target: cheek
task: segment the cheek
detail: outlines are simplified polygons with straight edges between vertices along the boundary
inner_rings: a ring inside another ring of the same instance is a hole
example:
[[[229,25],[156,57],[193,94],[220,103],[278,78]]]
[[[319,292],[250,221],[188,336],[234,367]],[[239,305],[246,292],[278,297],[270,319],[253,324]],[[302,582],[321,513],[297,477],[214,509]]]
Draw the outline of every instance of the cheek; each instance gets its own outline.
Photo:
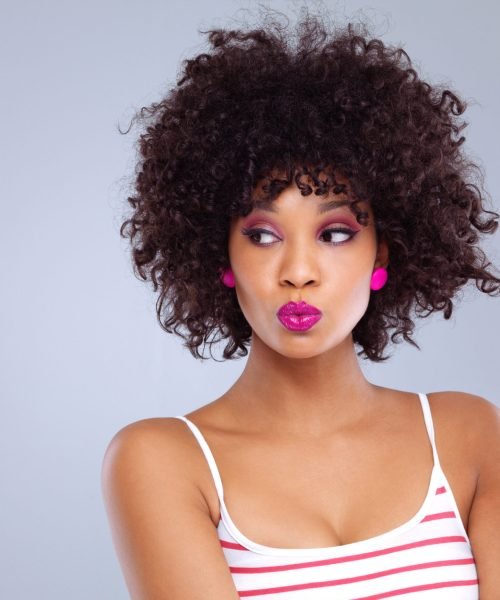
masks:
[[[235,276],[237,285],[242,291],[246,290],[251,291],[256,288],[260,288],[268,282],[269,277],[266,277],[265,270],[269,262],[266,256],[266,252],[251,245],[247,238],[240,233],[239,229],[236,226],[230,234],[228,244],[228,251],[229,261]]]
[[[237,270],[243,272],[246,266],[250,265],[251,261],[251,254],[248,247],[247,240],[240,232],[241,225],[235,225],[231,227],[228,240],[228,255],[231,266],[236,275]]]
[[[354,310],[357,314],[361,313],[360,318],[366,310],[370,299],[370,277],[365,272],[352,287],[350,291],[349,299]]]
[[[325,291],[320,294],[322,298],[325,298],[329,308],[328,313],[334,322],[345,319],[346,325],[354,327],[366,311],[370,298],[370,282],[374,256],[367,247],[366,252],[359,253],[354,260],[346,255],[346,260],[339,262],[334,266],[323,266],[323,280]]]
[[[235,273],[236,283],[235,292],[241,309],[247,319],[253,315],[257,315],[263,311],[265,312],[270,301],[275,300],[276,292],[273,292],[271,281],[269,277],[262,277],[257,269],[246,270],[243,268],[240,272],[245,274],[238,277],[238,267],[243,265],[235,265]]]

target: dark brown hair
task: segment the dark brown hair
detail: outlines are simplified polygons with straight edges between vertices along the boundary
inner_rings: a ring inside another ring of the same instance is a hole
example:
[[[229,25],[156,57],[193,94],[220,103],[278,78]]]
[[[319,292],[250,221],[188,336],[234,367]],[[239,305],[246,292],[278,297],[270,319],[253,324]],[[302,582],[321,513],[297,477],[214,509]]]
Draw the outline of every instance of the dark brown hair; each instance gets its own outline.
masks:
[[[411,336],[414,328],[411,312],[423,318],[438,310],[449,320],[456,292],[471,280],[482,293],[500,294],[500,279],[487,269],[491,264],[478,244],[480,235],[497,230],[499,214],[485,209],[482,170],[464,157],[462,129],[468,124],[458,119],[468,106],[452,90],[422,81],[405,51],[371,38],[364,23],[331,28],[328,18],[311,15],[306,9],[296,27],[296,45],[279,19],[268,18],[258,27],[245,30],[209,29],[210,50],[185,61],[176,85],[161,101],[139,110],[135,116],[147,125],[138,139],[139,154],[133,195],[127,198],[134,212],[121,225],[120,235],[130,238],[134,271],[142,280],[151,280],[158,297],[156,307],[160,326],[182,337],[193,356],[204,359],[198,347],[228,339],[222,355],[226,359],[246,355],[252,331],[239,306],[235,291],[219,282],[219,269],[228,265],[228,230],[231,217],[250,213],[256,183],[268,175],[270,200],[294,180],[305,196],[314,190],[300,181],[303,174],[311,178],[316,195],[338,190],[333,179],[319,179],[333,167],[347,176],[357,198],[368,199],[373,207],[377,234],[385,236],[389,246],[388,284],[372,295],[366,312],[353,331],[353,341],[361,347],[357,354],[378,362],[389,358],[382,353],[389,341],[400,342],[400,336],[418,348]],[[280,179],[271,175],[277,171],[286,175]]]

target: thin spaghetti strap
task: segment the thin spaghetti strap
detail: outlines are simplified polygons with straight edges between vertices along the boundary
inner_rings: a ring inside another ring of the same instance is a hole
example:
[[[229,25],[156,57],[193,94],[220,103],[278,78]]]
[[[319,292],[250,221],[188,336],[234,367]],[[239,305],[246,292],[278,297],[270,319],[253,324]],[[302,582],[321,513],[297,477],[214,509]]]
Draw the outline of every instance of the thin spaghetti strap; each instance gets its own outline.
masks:
[[[213,455],[207,443],[198,427],[192,422],[184,416],[176,416],[172,418],[176,418],[184,420],[196,438],[200,445],[204,455],[207,461],[212,475],[219,499],[220,503],[223,504],[223,487],[221,478]]]
[[[432,416],[429,402],[426,393],[418,393],[422,408],[426,427],[431,445],[432,445],[433,458],[435,466],[440,466],[439,459],[435,443],[435,434]]]

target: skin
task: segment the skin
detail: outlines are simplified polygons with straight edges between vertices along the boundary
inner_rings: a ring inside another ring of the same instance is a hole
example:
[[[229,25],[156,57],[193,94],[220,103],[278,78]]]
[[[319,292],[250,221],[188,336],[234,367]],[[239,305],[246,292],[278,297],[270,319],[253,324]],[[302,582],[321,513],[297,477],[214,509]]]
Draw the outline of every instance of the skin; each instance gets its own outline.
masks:
[[[276,213],[256,208],[246,217],[235,217],[230,224],[228,250],[239,305],[252,329],[252,342],[244,370],[231,388],[216,400],[186,415],[201,428],[223,474],[226,504],[235,523],[252,540],[275,547],[316,547],[343,544],[366,539],[397,527],[415,514],[425,498],[433,460],[417,394],[379,386],[368,381],[360,368],[351,332],[365,313],[372,294],[370,283],[373,270],[390,262],[386,240],[377,238],[372,207],[367,201],[357,205],[369,214],[366,227],[357,223],[354,212],[346,205],[319,215],[317,207],[329,201],[346,199],[347,195],[303,196],[294,184],[280,193],[273,203]],[[466,526],[478,475],[474,444],[466,445],[456,436],[465,429],[469,409],[458,410],[457,394],[444,392],[429,394],[442,464],[454,489],[462,519]],[[322,310],[322,319],[306,332],[289,332],[275,316],[284,303],[304,300]],[[220,519],[219,502],[204,460],[200,460],[198,444],[188,436],[192,443],[191,464],[198,464],[196,475],[215,527]],[[357,231],[354,236],[326,231],[337,227]],[[265,229],[266,234],[245,235],[256,229]],[[337,180],[348,185],[348,181],[336,173]]]
[[[253,421],[272,426],[272,421],[291,435],[320,436],[366,417],[371,413],[380,388],[370,383],[363,374],[356,356],[351,332],[365,312],[371,297],[370,283],[372,272],[379,266],[387,267],[389,259],[386,241],[377,239],[371,205],[367,202],[359,203],[358,207],[369,212],[368,226],[360,225],[349,207],[344,205],[319,215],[318,207],[328,201],[347,198],[346,194],[336,195],[330,190],[328,197],[315,195],[303,196],[294,183],[279,195],[273,203],[279,214],[256,208],[247,216],[234,218],[230,227],[228,252],[235,279],[235,289],[240,307],[253,331],[250,352],[244,371],[230,391],[234,403],[245,402],[245,416],[251,411]],[[322,319],[306,332],[291,332],[282,325],[275,315],[279,307],[288,302],[304,300],[322,310]],[[343,233],[324,232],[331,227],[349,228],[357,232],[352,238]],[[271,232],[250,237],[242,233],[243,228],[257,228]],[[338,175],[336,180],[348,184],[347,180]]]
[[[377,238],[370,205],[359,206],[369,213],[368,227],[358,224],[347,206],[319,215],[318,206],[331,198],[302,195],[293,185],[280,194],[274,204],[280,213],[258,210],[232,221],[229,238],[229,256],[236,283],[235,291],[242,310],[253,331],[249,356],[242,374],[226,394],[186,415],[200,428],[214,456],[224,483],[224,502],[237,527],[254,542],[280,548],[314,548],[348,544],[388,532],[409,520],[421,506],[428,488],[433,459],[418,397],[414,393],[377,386],[367,381],[359,367],[351,332],[364,314],[371,298],[370,281],[373,270],[389,263],[387,243]],[[210,471],[194,436],[180,420],[169,418],[144,419],[122,429],[110,443],[103,464],[103,487],[115,542],[132,598],[198,598],[215,597],[226,600],[238,597],[215,531],[221,517],[219,501]],[[461,518],[471,540],[481,587],[481,600],[498,598],[500,463],[500,410],[487,400],[462,392],[436,392],[428,394],[440,462],[456,499]],[[279,307],[289,301],[304,300],[322,310],[323,318],[307,332],[289,332],[275,317]],[[270,246],[255,244],[241,229],[260,226],[270,232],[252,239]],[[348,222],[357,233],[352,239],[342,233],[327,234],[325,230],[337,225],[345,229]],[[203,564],[204,568],[193,570],[192,564]]]
[[[273,203],[276,213],[256,208],[246,217],[235,217],[230,224],[228,251],[239,305],[252,330],[252,341],[245,369],[230,389],[217,399],[185,416],[199,426],[213,452],[224,480],[225,502],[234,521],[249,539],[274,547],[323,547],[359,541],[389,531],[410,519],[420,507],[427,491],[433,459],[418,397],[415,393],[378,386],[368,381],[361,370],[351,332],[363,316],[374,293],[369,286],[374,269],[389,264],[388,244],[377,236],[372,208],[367,201],[357,205],[369,215],[367,226],[358,224],[355,215],[347,205],[318,215],[319,205],[348,197],[343,195],[303,196],[294,184],[280,193]],[[480,457],[479,435],[463,435],[477,411],[476,399],[460,392],[435,392],[429,395],[441,463],[454,491],[462,520],[466,528],[478,480]],[[275,314],[284,303],[304,300],[322,310],[322,319],[306,332],[291,332],[279,322]],[[215,527],[220,520],[220,508],[214,485],[193,439],[190,463],[199,467],[195,474]],[[325,231],[337,227],[355,230],[355,236]],[[266,229],[266,234],[244,235],[256,229]],[[336,173],[337,180],[348,185],[348,181]]]

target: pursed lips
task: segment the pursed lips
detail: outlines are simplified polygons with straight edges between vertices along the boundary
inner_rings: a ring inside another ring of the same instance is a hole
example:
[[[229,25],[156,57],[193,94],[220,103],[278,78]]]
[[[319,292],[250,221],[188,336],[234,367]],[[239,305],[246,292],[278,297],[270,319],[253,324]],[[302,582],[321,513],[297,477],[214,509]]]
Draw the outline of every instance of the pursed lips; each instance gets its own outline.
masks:
[[[298,303],[294,302],[290,302],[286,304],[281,306],[277,313],[279,316],[298,315],[310,315],[321,314],[321,312],[318,308],[303,301]]]

